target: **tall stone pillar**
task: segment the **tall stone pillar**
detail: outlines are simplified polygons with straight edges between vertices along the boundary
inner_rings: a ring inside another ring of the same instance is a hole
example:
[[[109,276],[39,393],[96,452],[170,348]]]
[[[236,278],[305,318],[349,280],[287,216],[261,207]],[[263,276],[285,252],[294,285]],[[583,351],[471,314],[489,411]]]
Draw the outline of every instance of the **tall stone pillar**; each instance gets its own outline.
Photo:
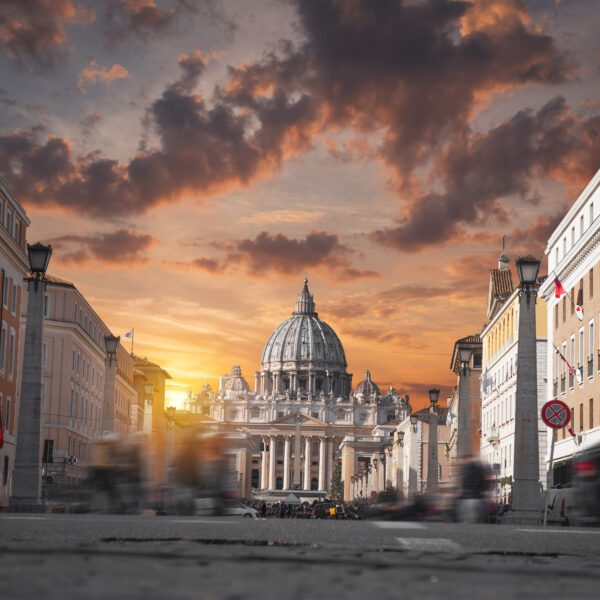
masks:
[[[326,489],[329,491],[331,483],[333,476],[333,466],[334,442],[334,438],[328,438],[327,441],[326,467]]]
[[[418,491],[417,462],[417,453],[419,441],[419,429],[421,426],[419,422],[416,424],[410,426],[410,434],[409,439],[410,443],[409,452],[409,462],[408,485],[408,494],[409,498],[413,498]]]
[[[116,352],[107,352],[105,373],[104,378],[103,402],[102,413],[102,433],[115,433],[115,407],[116,377],[117,367]]]
[[[515,517],[521,521],[540,521],[539,448],[538,429],[536,321],[535,309],[537,292],[537,285],[520,290],[519,308],[518,353],[515,402],[515,421],[513,474],[514,480],[512,487],[512,509]]]
[[[305,438],[305,448],[304,481],[304,490],[311,490],[311,438],[307,436]]]
[[[261,477],[260,486],[261,490],[266,490],[268,486],[268,472],[267,453],[266,449],[267,445],[267,439],[263,437],[263,442],[264,448],[262,452],[261,461]]]
[[[283,485],[283,489],[287,490],[290,489],[290,483],[289,479],[290,469],[290,437],[286,435],[284,443],[284,464]]]
[[[468,456],[472,454],[471,441],[471,432],[472,428],[471,421],[470,373],[471,369],[467,364],[463,364],[461,368],[459,376],[459,389],[457,431],[457,459],[461,462]]]
[[[319,444],[319,479],[318,488],[320,491],[325,490],[327,485],[326,480],[326,442],[325,437],[320,437]]]
[[[437,492],[439,475],[438,470],[438,434],[438,416],[435,407],[431,407],[430,410],[428,424],[428,461],[427,484],[427,493],[433,493]]]
[[[42,348],[44,319],[43,315],[46,284],[44,279],[27,279],[28,295],[27,319],[25,333],[19,417],[12,492],[10,503],[12,510],[34,510],[41,505],[42,472],[41,457],[41,393],[42,371]]]
[[[276,459],[276,436],[270,436],[269,453],[269,490],[273,490],[276,488],[275,481]]]

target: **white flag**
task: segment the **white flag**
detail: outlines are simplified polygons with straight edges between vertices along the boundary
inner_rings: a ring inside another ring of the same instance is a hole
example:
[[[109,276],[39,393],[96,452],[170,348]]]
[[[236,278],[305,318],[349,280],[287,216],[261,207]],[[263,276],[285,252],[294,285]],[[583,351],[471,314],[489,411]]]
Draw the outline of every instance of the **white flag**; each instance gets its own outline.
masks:
[[[123,334],[122,337],[124,339],[132,339],[133,337],[133,331],[134,331],[133,329]]]

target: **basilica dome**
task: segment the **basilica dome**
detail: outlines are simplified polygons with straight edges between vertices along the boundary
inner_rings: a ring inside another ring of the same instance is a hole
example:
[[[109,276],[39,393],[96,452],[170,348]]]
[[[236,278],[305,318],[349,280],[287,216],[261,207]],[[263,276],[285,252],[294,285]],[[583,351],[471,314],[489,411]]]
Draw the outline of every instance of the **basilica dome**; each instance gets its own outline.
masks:
[[[295,310],[290,318],[277,327],[268,339],[263,351],[260,370],[257,374],[260,378],[257,387],[264,393],[275,392],[282,393],[289,389],[315,393],[333,393],[337,395],[347,395],[349,391],[348,384],[352,377],[346,373],[347,364],[345,353],[341,342],[334,330],[326,323],[318,318],[313,297],[308,288],[308,281],[305,279],[303,288],[298,295]]]

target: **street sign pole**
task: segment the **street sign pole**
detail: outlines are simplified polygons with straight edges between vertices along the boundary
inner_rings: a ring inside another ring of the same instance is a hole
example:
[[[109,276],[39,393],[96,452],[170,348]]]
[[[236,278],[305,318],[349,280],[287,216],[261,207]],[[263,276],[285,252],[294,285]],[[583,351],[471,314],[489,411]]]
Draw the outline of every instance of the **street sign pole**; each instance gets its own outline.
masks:
[[[547,481],[545,499],[544,516],[543,523],[543,527],[547,527],[548,509],[548,505],[549,491],[552,484],[553,486],[553,465],[554,449],[556,438],[556,429],[552,427],[552,434],[550,452],[549,462],[547,476]]]

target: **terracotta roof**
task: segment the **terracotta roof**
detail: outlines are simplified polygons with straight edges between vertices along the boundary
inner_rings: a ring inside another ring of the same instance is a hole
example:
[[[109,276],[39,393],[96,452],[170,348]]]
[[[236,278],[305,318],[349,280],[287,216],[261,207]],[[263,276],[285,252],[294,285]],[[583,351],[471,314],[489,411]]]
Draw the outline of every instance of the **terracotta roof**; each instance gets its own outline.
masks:
[[[454,343],[458,344],[461,343],[466,344],[473,343],[477,344],[481,343],[481,341],[480,334],[476,334],[467,336],[463,338],[459,339]]]
[[[55,276],[54,275],[46,274],[44,279],[48,282],[46,283],[68,287],[76,287],[73,283]],[[28,274],[29,277],[32,274]]]
[[[509,269],[492,269],[490,273],[490,283],[491,287],[490,292],[493,297],[503,297],[508,296],[514,291],[511,272]]]

